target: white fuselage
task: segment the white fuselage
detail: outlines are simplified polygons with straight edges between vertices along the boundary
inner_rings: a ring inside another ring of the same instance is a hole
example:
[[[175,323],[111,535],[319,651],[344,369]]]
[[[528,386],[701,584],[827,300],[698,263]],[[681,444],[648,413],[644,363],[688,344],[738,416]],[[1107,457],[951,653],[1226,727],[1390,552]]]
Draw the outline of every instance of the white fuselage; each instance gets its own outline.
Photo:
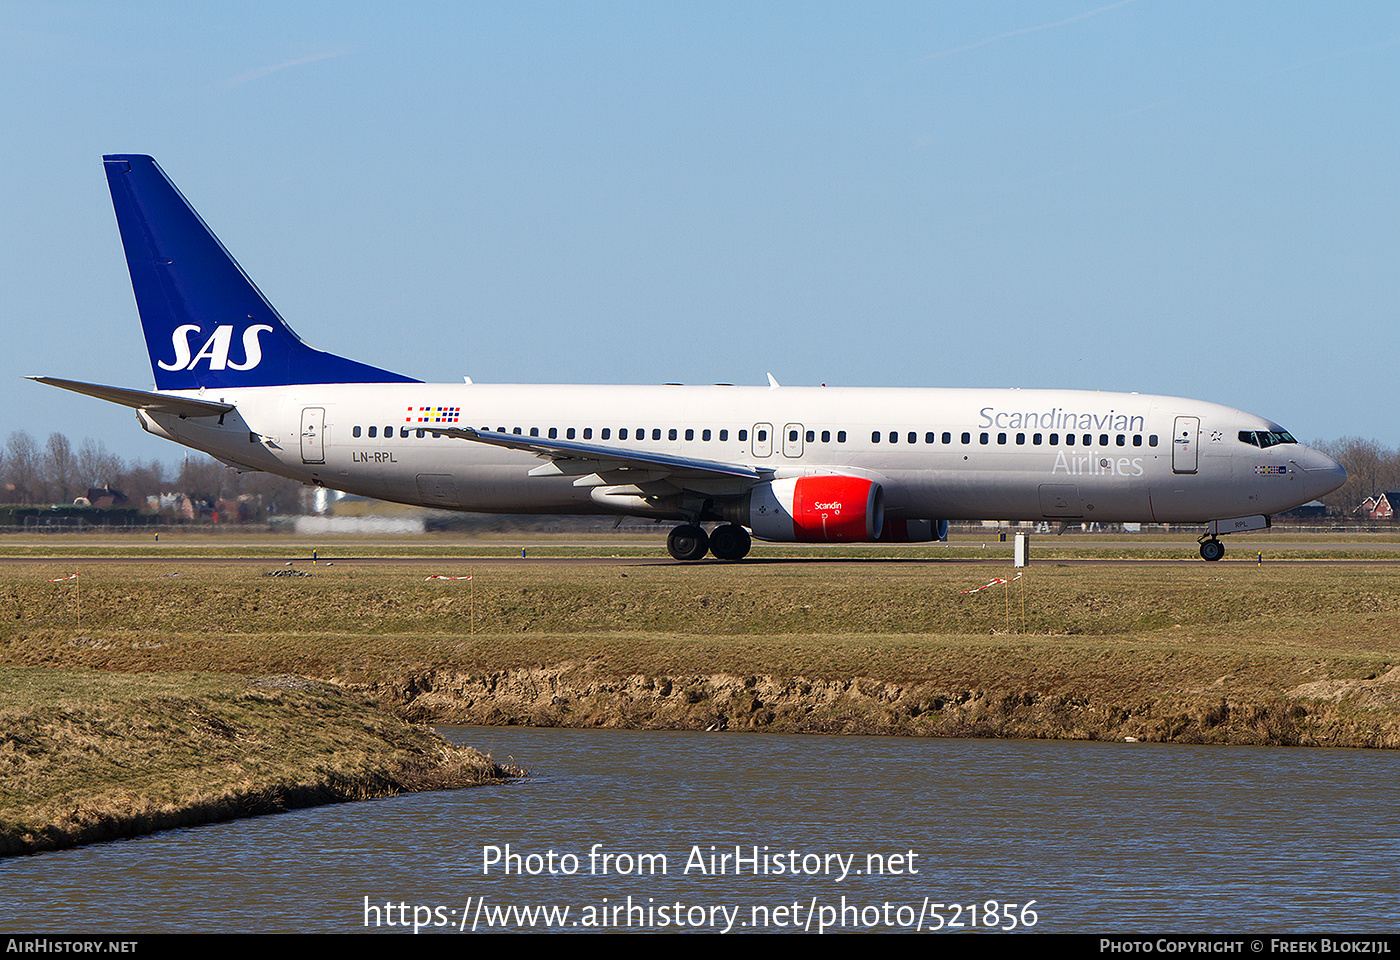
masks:
[[[529,452],[430,433],[431,426],[467,427],[725,463],[752,466],[776,478],[836,474],[874,479],[883,486],[885,514],[893,518],[1196,522],[1281,512],[1336,488],[1344,475],[1333,460],[1294,441],[1263,447],[1240,441],[1240,431],[1283,432],[1277,424],[1235,409],[1194,400],[1148,395],[1057,390],[437,384],[367,383],[216,389],[179,394],[237,405],[223,420],[142,412],[145,428],[234,464],[373,498],[458,510],[519,513],[628,513],[680,517],[668,509],[621,509],[578,476],[538,469],[548,460]],[[690,494],[719,499],[740,496],[749,483],[714,478],[680,483]]]

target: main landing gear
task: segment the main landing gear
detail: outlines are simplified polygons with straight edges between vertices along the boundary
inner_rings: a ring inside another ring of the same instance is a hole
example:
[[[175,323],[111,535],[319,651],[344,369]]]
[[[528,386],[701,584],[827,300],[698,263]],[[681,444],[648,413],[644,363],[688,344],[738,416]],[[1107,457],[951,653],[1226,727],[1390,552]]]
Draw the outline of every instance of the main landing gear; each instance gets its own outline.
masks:
[[[1222,542],[1218,539],[1211,537],[1212,538],[1200,540],[1200,553],[1203,560],[1211,562],[1220,560],[1225,555],[1225,548]]]
[[[743,526],[736,524],[726,524],[715,528],[710,535],[710,551],[717,559],[727,561],[736,561],[745,557],[751,549],[751,536]]]
[[[709,536],[699,524],[683,524],[671,530],[667,543],[668,551],[675,560],[687,562],[700,560],[709,551],[719,560],[736,561],[747,555],[751,546],[751,536],[745,528],[736,524],[727,524],[716,527]]]

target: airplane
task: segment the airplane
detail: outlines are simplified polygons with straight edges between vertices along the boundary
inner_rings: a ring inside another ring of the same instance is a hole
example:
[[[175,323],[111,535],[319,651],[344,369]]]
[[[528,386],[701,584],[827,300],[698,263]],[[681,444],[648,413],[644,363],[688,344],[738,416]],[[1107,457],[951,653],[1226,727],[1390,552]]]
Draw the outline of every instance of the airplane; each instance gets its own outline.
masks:
[[[1199,540],[1201,558],[1215,562],[1225,554],[1219,535],[1267,528],[1272,515],[1322,496],[1346,481],[1343,467],[1267,419],[1214,403],[1173,397],[1074,390],[784,387],[770,375],[768,386],[640,386],[429,383],[313,348],[291,330],[151,156],[110,154],[103,159],[155,381],[151,391],[44,377],[30,379],[134,408],[142,428],[244,471],[264,471],[347,493],[427,507],[471,512],[618,515],[676,522],[666,546],[677,561],[744,559],[754,538],[772,542],[932,542],[946,539],[949,521],[984,519],[1059,522],[1157,522],[1208,525]]]

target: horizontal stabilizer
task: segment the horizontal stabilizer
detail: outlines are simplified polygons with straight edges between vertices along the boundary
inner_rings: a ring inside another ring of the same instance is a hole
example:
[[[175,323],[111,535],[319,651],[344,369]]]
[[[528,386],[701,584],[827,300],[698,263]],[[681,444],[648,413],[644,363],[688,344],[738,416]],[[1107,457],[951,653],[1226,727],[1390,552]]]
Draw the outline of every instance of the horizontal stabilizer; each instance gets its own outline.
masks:
[[[183,418],[220,416],[235,409],[234,405],[146,391],[47,377],[28,377],[36,382],[58,387],[126,406],[151,412],[173,414]]]

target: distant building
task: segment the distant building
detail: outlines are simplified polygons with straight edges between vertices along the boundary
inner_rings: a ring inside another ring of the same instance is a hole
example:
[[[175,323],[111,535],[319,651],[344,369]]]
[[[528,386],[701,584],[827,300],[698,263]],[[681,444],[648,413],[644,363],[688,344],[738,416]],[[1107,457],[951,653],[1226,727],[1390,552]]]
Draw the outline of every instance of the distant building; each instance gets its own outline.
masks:
[[[129,502],[127,497],[121,492],[104,485],[103,487],[95,487],[89,488],[84,498],[91,506],[103,508],[128,506]]]
[[[1400,504],[1400,491],[1388,491],[1376,496],[1369,497],[1354,511],[1357,515],[1367,519],[1389,521],[1395,519],[1395,505]]]
[[[1278,515],[1280,517],[1294,519],[1320,519],[1325,517],[1327,513],[1327,506],[1320,501],[1315,500]]]

